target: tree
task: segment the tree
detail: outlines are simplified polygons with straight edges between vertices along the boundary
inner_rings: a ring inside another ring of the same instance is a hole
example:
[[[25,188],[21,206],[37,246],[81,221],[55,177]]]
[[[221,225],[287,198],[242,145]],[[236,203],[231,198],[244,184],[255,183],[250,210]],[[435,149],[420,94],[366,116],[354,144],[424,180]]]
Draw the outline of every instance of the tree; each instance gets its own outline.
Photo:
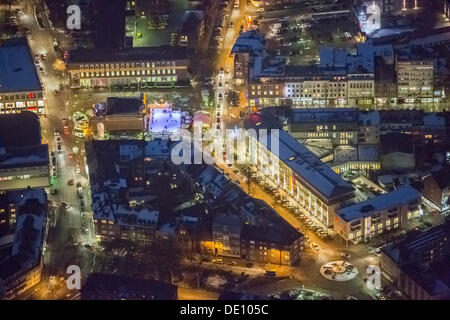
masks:
[[[66,64],[63,60],[59,59],[56,59],[52,66],[55,71],[59,71],[63,72],[67,70],[67,68]]]
[[[197,287],[200,288],[200,281],[203,270],[202,265],[205,260],[207,256],[205,252],[204,251],[200,251],[192,254],[188,257],[188,259],[193,267],[196,274],[197,280]]]
[[[160,271],[167,270],[170,274],[171,282],[173,282],[173,270],[179,267],[182,255],[182,252],[174,236],[170,236],[166,239],[162,238],[158,238],[153,241],[150,245],[145,247],[143,251],[144,253],[149,255],[154,265],[158,267]]]

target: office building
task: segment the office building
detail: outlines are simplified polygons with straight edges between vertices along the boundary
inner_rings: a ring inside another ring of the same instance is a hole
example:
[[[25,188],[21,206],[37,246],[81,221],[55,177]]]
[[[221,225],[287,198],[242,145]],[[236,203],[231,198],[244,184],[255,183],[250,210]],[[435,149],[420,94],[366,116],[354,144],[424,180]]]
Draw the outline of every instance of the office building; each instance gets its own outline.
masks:
[[[353,243],[366,242],[379,235],[387,231],[405,228],[411,220],[418,217],[421,213],[420,207],[421,199],[421,193],[411,186],[405,186],[391,192],[386,193],[359,203],[354,204],[338,209],[335,217],[334,226],[334,231],[345,240]]]
[[[8,114],[19,113],[25,111],[32,111],[40,114],[44,113],[45,105],[45,99],[43,89],[35,67],[32,55],[26,39],[21,38],[3,41],[0,45],[0,114]]]
[[[112,51],[108,49],[82,49],[71,51],[67,65],[70,76],[71,88],[78,88],[103,87],[110,87],[116,85],[138,84],[143,86],[151,84],[172,84],[178,81],[186,81],[189,79],[188,72],[188,61],[187,52],[185,47],[176,47],[163,46],[159,47],[146,47],[121,49]]]
[[[415,300],[440,300],[450,298],[449,266],[450,244],[450,223],[447,221],[442,224],[421,232],[422,231],[413,232],[407,235],[405,239],[397,243],[393,243],[381,249],[380,265],[382,274],[388,281],[402,290],[408,298]]]
[[[28,188],[41,188],[50,186],[49,159],[49,152],[47,144],[42,144],[41,131],[40,124],[38,116],[31,112],[27,111],[19,114],[8,114],[0,115],[0,191],[27,189]]]
[[[274,143],[272,151],[271,137],[261,142],[257,136],[249,135],[249,161],[255,162],[257,170],[269,181],[276,185],[280,191],[284,191],[292,203],[321,225],[328,227],[333,225],[335,211],[341,203],[353,197],[354,188],[335,172],[302,144],[283,130],[278,130],[278,136],[275,132],[275,141],[278,140],[278,146]],[[263,128],[270,131],[277,128],[270,120],[265,118],[259,113],[252,113],[244,124],[247,132],[252,129],[259,133]]]

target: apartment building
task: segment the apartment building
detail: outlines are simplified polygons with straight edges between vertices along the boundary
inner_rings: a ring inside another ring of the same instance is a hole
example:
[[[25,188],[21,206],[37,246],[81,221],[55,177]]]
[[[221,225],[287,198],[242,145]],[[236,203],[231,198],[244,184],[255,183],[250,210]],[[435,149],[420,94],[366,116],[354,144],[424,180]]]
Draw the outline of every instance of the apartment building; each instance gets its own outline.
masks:
[[[334,226],[335,232],[341,236],[343,240],[352,242],[353,243],[366,242],[385,232],[392,230],[405,228],[410,221],[421,214],[420,206],[421,200],[421,193],[411,186],[405,186],[391,192],[354,204],[338,209],[335,217]]]
[[[243,221],[239,215],[222,214],[218,214],[214,216],[212,226],[212,230],[214,249],[214,254],[217,255],[231,257],[240,259],[241,236]]]
[[[408,298],[415,300],[437,300],[448,299],[450,296],[450,286],[448,269],[450,252],[450,224],[448,220],[442,224],[423,231],[412,232],[406,235],[405,239],[398,243],[393,243],[381,249],[380,265],[382,274],[388,281],[402,290]]]
[[[347,102],[348,87],[347,80],[347,74],[345,68],[337,68],[309,66],[295,66],[291,67],[287,67],[284,77],[285,83],[285,93],[284,97],[288,100],[290,100],[293,107],[308,107],[312,108],[319,107],[325,108],[331,106],[345,106]]]
[[[130,141],[93,141],[86,145],[87,162],[89,169],[89,177],[91,185],[93,218],[97,237],[103,239],[125,239],[143,242],[149,242],[155,238],[160,218],[160,212],[147,202],[155,199],[155,194],[148,187],[161,168],[160,159],[167,159],[170,149],[168,141],[155,140],[146,142],[141,140],[132,140]]]
[[[25,111],[19,114],[8,114],[0,115],[0,191],[27,189],[28,188],[41,188],[50,186],[49,159],[49,152],[47,144],[41,144],[42,140],[41,135],[39,117],[34,113],[29,111]]]
[[[263,106],[276,105],[280,105],[284,99],[285,85],[283,81],[279,81],[275,79],[266,78],[260,80],[262,81],[255,83],[249,83],[247,87],[248,87],[248,97],[250,106],[254,107]]]
[[[348,100],[348,106],[357,106],[363,108],[372,108],[374,104],[375,84],[374,73],[363,73],[355,74],[357,73],[347,74],[347,78],[348,94],[347,92]]]
[[[251,163],[255,163],[257,169],[266,180],[270,181],[286,194],[288,199],[323,226],[328,227],[333,225],[335,211],[341,203],[353,197],[354,189],[335,172],[302,144],[284,130],[276,130],[277,126],[261,114],[253,112],[245,122],[245,127],[248,133],[249,145],[248,157]],[[275,139],[272,143],[272,138],[260,141],[258,134],[267,129]]]
[[[253,225],[247,224],[243,226],[241,238],[241,257],[246,260],[279,265],[285,265],[290,266],[298,264],[301,259],[301,252],[303,249],[303,237],[292,230],[293,228],[285,221],[280,221],[276,224],[271,224],[266,226],[258,225]]]
[[[398,55],[396,63],[397,83],[397,88],[398,102],[399,106],[403,105],[406,109],[408,107],[432,105],[433,104],[434,82],[434,62],[432,58],[425,58],[412,55]]]
[[[203,240],[203,246],[205,250],[219,256],[254,262],[269,263],[292,266],[298,264],[301,258],[304,238],[302,234],[279,216],[277,212],[264,201],[250,197],[241,188],[222,173],[218,168],[208,165],[201,166],[197,165],[189,165],[186,169],[200,187],[205,192],[205,196],[208,200],[208,214],[213,216],[212,229],[213,244]]]
[[[14,192],[18,198],[16,202],[18,206],[17,220],[11,252],[8,258],[0,262],[0,298],[5,299],[12,299],[34,286],[41,281],[43,266],[42,256],[43,252],[44,241],[47,231],[47,198],[44,188],[38,189],[26,190],[19,192]]]
[[[332,147],[340,145],[356,145],[358,142],[358,110],[350,108],[323,108],[318,109],[292,109],[288,130],[289,134],[296,139],[303,141],[308,139],[321,142],[321,145],[327,145]]]
[[[20,113],[24,111],[30,111],[41,114],[44,113],[45,105],[45,99],[43,89],[35,67],[33,59],[26,38],[21,38],[2,41],[0,45],[0,114],[9,114]]]
[[[358,144],[379,144],[380,128],[380,113],[377,111],[359,111],[359,121]]]
[[[423,187],[421,191],[425,198],[432,203],[432,206],[442,213],[448,212],[450,209],[450,168],[447,167],[442,169],[427,176],[423,177],[422,181]]]
[[[397,88],[396,73],[394,64],[386,64],[384,58],[380,56],[376,56],[375,59],[375,90],[374,88],[375,105],[377,109],[387,109],[396,103],[397,93]]]
[[[146,47],[121,49],[112,51],[108,49],[86,49],[71,51],[67,65],[70,76],[71,88],[109,87],[114,85],[137,84],[145,85],[152,83],[159,83],[170,84],[179,81],[186,81],[189,79],[188,70],[188,59],[186,47],[177,47],[163,46],[159,47]]]

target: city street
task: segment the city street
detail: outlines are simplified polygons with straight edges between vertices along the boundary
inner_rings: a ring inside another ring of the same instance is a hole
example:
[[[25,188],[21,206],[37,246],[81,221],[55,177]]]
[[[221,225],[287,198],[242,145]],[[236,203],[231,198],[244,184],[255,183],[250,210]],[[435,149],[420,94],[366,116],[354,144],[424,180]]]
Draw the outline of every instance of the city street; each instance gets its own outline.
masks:
[[[58,33],[51,30],[48,22],[44,18],[45,29],[41,29],[38,25],[35,16],[35,7],[32,1],[24,1],[23,13],[18,20],[21,27],[27,27],[30,31],[28,37],[30,48],[43,71],[38,71],[41,83],[45,91],[45,114],[40,116],[42,132],[44,143],[48,143],[50,151],[55,153],[56,163],[56,173],[51,180],[52,186],[48,191],[49,200],[54,201],[56,207],[50,217],[48,237],[44,251],[44,279],[54,275],[64,276],[67,265],[73,264],[80,265],[83,274],[87,274],[92,267],[92,253],[80,245],[95,243],[96,239],[90,211],[86,213],[87,233],[82,232],[82,218],[80,210],[80,203],[76,190],[76,182],[80,182],[83,187],[83,193],[86,208],[90,208],[84,153],[84,142],[73,135],[73,128],[69,128],[69,134],[63,134],[62,119],[67,119],[70,127],[74,99],[72,90],[65,88],[68,81],[67,74],[56,70],[52,67],[58,57],[53,47],[53,40],[57,39],[59,43],[64,45],[66,49],[70,49],[70,44],[64,34]],[[47,282],[44,280],[37,286],[23,294],[31,300],[36,295],[47,296],[43,288]],[[71,295],[61,289],[53,294],[53,298],[71,299]],[[61,152],[57,151],[58,143],[56,139],[55,130],[61,135]],[[72,179],[75,181],[73,186],[67,187],[68,181]],[[76,172],[77,163],[81,172]],[[70,208],[66,209],[64,204],[69,204]],[[54,189],[57,194],[50,195]],[[54,169],[50,173],[54,175]],[[81,244],[77,246],[73,244]]]

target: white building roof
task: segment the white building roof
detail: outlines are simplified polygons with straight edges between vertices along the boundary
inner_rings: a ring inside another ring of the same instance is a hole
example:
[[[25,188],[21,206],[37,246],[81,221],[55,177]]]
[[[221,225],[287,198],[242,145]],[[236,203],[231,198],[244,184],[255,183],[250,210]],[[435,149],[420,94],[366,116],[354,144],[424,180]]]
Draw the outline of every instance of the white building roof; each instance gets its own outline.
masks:
[[[274,139],[278,138],[279,144],[279,150],[276,150],[276,146],[271,144],[271,138],[268,134],[267,148],[274,154],[278,153],[278,158],[289,167],[297,174],[299,178],[303,180],[309,185],[326,201],[354,191],[353,187],[327,165],[325,164],[316,156],[302,144],[285,131],[280,129],[277,138],[276,131],[273,131]],[[246,129],[254,129],[258,132],[259,129],[271,129],[266,122],[264,125],[261,114],[253,114],[246,122]]]
[[[411,186],[408,185],[391,192],[386,193],[374,198],[369,199],[365,201],[337,210],[337,214],[344,220],[348,222],[358,219],[371,216],[381,211],[397,206],[407,204],[416,200],[421,197],[421,193]]]

